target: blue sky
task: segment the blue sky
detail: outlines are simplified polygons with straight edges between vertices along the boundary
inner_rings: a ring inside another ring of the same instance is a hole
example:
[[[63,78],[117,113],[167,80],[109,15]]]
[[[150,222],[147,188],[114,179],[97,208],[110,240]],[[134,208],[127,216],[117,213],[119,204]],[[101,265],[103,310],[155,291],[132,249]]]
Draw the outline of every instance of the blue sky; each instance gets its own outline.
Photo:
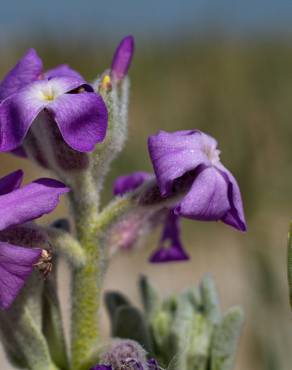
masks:
[[[244,35],[252,35],[256,33],[291,33],[292,27],[292,0],[268,0],[264,1],[256,0],[180,0],[135,0],[109,0],[105,1],[93,0],[51,0],[47,1],[35,0],[4,0],[1,5],[0,20],[0,41],[4,42],[13,36],[26,38],[32,33],[48,33],[59,38],[83,34],[90,34],[94,37],[107,38],[116,38],[128,33],[132,33],[146,39],[161,38],[170,40],[174,37],[191,33],[200,35],[207,31],[219,29],[229,36]]]

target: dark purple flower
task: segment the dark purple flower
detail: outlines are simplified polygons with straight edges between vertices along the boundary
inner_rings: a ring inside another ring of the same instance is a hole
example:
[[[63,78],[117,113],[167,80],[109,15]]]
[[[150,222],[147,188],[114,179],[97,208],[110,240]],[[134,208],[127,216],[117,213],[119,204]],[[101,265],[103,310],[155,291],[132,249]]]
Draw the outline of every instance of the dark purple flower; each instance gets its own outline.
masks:
[[[114,183],[113,190],[114,195],[123,195],[128,192],[134,190],[144,183],[145,181],[150,179],[153,178],[153,175],[147,172],[142,171],[138,171],[130,174],[117,177]]]
[[[155,359],[151,358],[153,359],[149,359],[148,362],[148,370],[157,370],[161,369],[158,364],[158,363]]]
[[[237,182],[231,173],[221,164],[216,140],[210,136],[194,129],[193,131],[180,131],[172,133],[161,131],[156,135],[150,136],[148,142],[149,152],[157,179],[161,194],[166,197],[171,194],[178,184],[178,180],[187,174],[193,176],[191,188],[179,203],[175,206],[175,213],[181,216],[197,220],[210,221],[215,221],[220,220],[228,224],[241,231],[245,231],[246,227],[240,191]]]
[[[99,364],[95,366],[90,369],[91,370],[112,370],[112,367],[109,365],[108,365]]]
[[[111,69],[111,75],[114,80],[119,81],[123,79],[126,75],[128,71],[133,57],[134,49],[134,40],[133,36],[129,35],[123,39],[122,40],[116,49],[112,62]]]
[[[185,261],[189,259],[188,255],[185,251],[182,245],[180,238],[179,217],[171,210],[168,215],[166,219],[160,242],[158,249],[150,256],[149,261],[153,263],[158,263],[178,261]]]
[[[51,212],[57,205],[62,194],[70,190],[62,183],[52,179],[39,179],[27,185],[20,187],[23,175],[22,171],[17,171],[5,177],[0,179],[0,307],[3,309],[8,309],[24,285],[26,280],[32,272],[34,266],[41,257],[42,249],[38,248],[31,248],[25,247],[29,244],[33,246],[38,239],[28,241],[28,235],[31,240],[35,234],[31,225],[27,223],[46,214]],[[22,238],[26,239],[23,243]]]
[[[53,124],[57,124],[59,130],[65,142],[73,149],[82,152],[92,151],[97,143],[102,141],[105,137],[107,126],[107,109],[102,97],[93,91],[92,87],[88,85],[78,73],[65,65],[60,66],[45,73],[42,70],[42,63],[35,51],[31,49],[6,76],[0,84],[0,126],[1,130],[0,151],[11,151],[18,148],[26,136],[32,124],[41,112],[45,110],[53,119]]]

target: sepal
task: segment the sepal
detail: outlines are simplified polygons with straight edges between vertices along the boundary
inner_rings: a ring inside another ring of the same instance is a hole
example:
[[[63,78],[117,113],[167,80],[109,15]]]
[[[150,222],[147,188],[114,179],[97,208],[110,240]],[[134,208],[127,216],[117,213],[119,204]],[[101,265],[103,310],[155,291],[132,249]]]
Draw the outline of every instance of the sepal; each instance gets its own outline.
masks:
[[[69,369],[69,360],[68,358],[64,332],[60,304],[57,293],[57,284],[56,267],[54,272],[48,277],[44,284],[44,287],[42,299],[42,330],[45,336],[49,349],[52,358],[55,364],[61,369]]]

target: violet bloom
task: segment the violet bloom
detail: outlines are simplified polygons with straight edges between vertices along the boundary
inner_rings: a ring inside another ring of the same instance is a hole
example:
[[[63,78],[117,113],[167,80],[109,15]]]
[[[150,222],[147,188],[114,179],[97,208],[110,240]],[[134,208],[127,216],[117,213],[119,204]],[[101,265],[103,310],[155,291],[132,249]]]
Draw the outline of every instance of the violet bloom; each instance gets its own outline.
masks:
[[[172,210],[170,210],[165,223],[161,238],[158,249],[151,255],[149,261],[153,263],[158,263],[180,261],[185,261],[189,259],[188,255],[185,251],[182,245],[180,237],[179,218]]]
[[[185,251],[182,244],[180,236],[179,217],[170,209],[167,215],[158,248],[150,257],[149,261],[153,263],[158,263],[180,261],[184,261],[189,259],[188,255]],[[138,171],[128,175],[120,176],[115,180],[113,190],[115,195],[123,195],[128,192],[134,190],[140,186],[146,181],[152,179],[153,175],[147,172]]]
[[[117,177],[114,183],[113,190],[114,195],[122,195],[130,191],[134,190],[144,183],[146,180],[150,180],[153,176],[153,175],[147,172],[142,171],[138,171],[130,174]]]
[[[44,73],[41,60],[33,49],[30,49],[10,72],[6,76],[0,84],[0,126],[1,132],[0,151],[11,151],[16,149],[21,145],[31,126],[41,112],[46,111],[57,126],[64,140],[72,149],[82,152],[92,151],[97,143],[102,141],[105,137],[107,126],[107,108],[101,96],[94,92],[91,86],[87,84],[79,74],[66,65],[59,66]]]
[[[39,179],[27,185],[20,187],[24,173],[20,170],[0,179],[0,308],[5,310],[9,308],[24,285],[26,280],[31,274],[35,265],[41,257],[42,249],[38,248],[30,248],[23,246],[28,243],[28,238],[31,238],[32,230],[26,223],[40,217],[45,214],[50,213],[58,204],[60,196],[70,190],[61,182],[48,178]]]
[[[211,221],[215,221],[220,220],[229,225],[241,231],[245,231],[246,227],[240,191],[237,183],[233,175],[221,164],[219,156],[220,152],[217,148],[217,143],[214,138],[197,130],[181,131],[171,133],[161,131],[156,135],[150,136],[148,142],[149,152],[160,190],[161,194],[166,197],[171,194],[183,176],[188,175],[191,179],[191,186],[189,190],[182,200],[178,202],[174,210],[176,214],[185,217],[196,220]]]
[[[133,57],[134,49],[134,40],[133,36],[129,35],[123,39],[122,40],[116,49],[112,62],[111,69],[111,75],[114,80],[119,81],[121,80],[126,76],[129,69]]]

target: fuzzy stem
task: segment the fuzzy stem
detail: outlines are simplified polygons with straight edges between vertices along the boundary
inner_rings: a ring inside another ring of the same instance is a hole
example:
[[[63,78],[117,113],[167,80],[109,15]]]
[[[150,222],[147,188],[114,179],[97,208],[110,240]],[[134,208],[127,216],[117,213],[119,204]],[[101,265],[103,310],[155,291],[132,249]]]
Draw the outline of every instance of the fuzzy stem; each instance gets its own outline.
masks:
[[[82,364],[90,355],[93,348],[99,340],[99,329],[98,314],[100,306],[100,290],[101,280],[99,271],[100,267],[101,251],[99,247],[95,228],[97,217],[97,212],[96,189],[93,188],[93,183],[90,179],[83,177],[83,181],[77,189],[71,193],[71,204],[75,221],[76,235],[86,255],[87,261],[85,266],[76,267],[73,271],[72,276],[72,294],[73,300],[72,305],[71,330],[72,370],[82,370]]]

